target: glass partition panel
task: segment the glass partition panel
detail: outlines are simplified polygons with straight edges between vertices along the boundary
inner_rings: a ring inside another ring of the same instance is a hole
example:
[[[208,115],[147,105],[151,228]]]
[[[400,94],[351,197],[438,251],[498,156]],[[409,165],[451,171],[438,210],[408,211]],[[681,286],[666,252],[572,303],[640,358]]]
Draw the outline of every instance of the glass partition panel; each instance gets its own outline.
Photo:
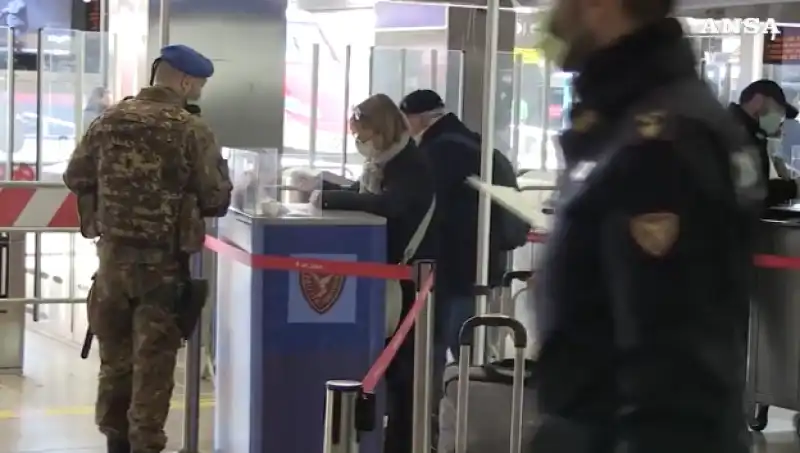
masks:
[[[498,52],[496,70],[495,88],[494,147],[505,154],[515,164],[517,151],[514,146],[513,129],[515,107],[514,78],[514,63],[515,57],[512,52]]]
[[[0,157],[2,161],[0,165],[0,179],[12,179],[14,168],[14,159],[17,153],[21,152],[25,142],[24,130],[22,130],[22,123],[16,119],[13,107],[14,95],[8,91],[13,88],[13,82],[16,82],[13,57],[13,31],[6,27],[0,27],[0,41],[3,51],[0,55],[0,81],[2,85],[0,89],[0,129]]]
[[[442,95],[451,110],[460,112],[461,100],[461,82],[463,78],[462,53],[421,49],[378,48],[352,46],[333,47],[325,40],[301,39],[298,29],[287,37],[284,130],[284,146],[280,165],[285,169],[310,169],[329,172],[356,181],[360,175],[363,159],[357,152],[349,128],[348,121],[352,107],[375,93],[385,93],[397,102],[410,91],[425,88],[434,89]]]
[[[42,169],[41,180],[59,180],[66,161],[85,128],[102,110],[110,100],[104,94],[104,78],[99,71],[99,55],[87,55],[87,32],[56,29],[42,29],[39,34],[38,55],[39,60],[38,103],[39,110],[36,114],[39,146],[34,161],[34,165],[38,164]],[[87,68],[95,70],[87,72]]]
[[[571,87],[571,75],[558,70],[535,49],[526,49],[524,54],[519,52],[515,65],[515,83],[519,92],[519,100],[514,107],[519,119],[519,129],[518,136],[514,137],[517,151],[517,163],[519,169],[552,171],[563,168],[563,160],[558,144],[558,133],[568,125],[568,109],[572,102]]]

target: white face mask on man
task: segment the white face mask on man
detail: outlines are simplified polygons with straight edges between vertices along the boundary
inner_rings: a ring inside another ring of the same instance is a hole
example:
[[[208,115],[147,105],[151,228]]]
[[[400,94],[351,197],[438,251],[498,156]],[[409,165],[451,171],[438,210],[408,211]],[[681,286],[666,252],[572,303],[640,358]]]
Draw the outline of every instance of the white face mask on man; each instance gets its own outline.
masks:
[[[759,127],[765,132],[770,135],[775,134],[779,130],[781,123],[783,119],[783,115],[775,112],[769,112],[759,118]]]

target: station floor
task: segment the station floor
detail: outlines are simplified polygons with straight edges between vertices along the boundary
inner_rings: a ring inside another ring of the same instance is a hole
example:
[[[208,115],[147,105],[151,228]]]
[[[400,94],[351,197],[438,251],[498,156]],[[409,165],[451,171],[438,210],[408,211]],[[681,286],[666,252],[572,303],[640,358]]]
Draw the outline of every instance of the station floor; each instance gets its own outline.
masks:
[[[29,331],[26,337],[26,360],[24,377],[0,375],[0,453],[105,453],[104,438],[97,432],[93,420],[93,404],[96,388],[97,358],[81,360],[76,346],[63,343],[36,332]],[[752,453],[800,453],[800,443],[793,431],[792,421],[793,413],[774,407],[770,413],[770,423],[764,434],[753,433]],[[213,452],[213,390],[210,383],[205,382],[201,390],[200,445],[201,453]],[[183,387],[178,384],[168,425],[169,444],[167,452],[177,451],[181,448],[183,412],[182,407]],[[178,382],[182,382],[182,370],[178,369]]]
[[[105,453],[105,440],[95,427],[93,419],[93,404],[96,393],[97,359],[92,357],[86,360],[80,360],[78,346],[69,345],[36,332],[27,331],[26,338],[24,377],[0,375],[0,453]],[[202,452],[211,452],[213,448],[213,389],[211,383],[204,383],[201,389],[200,446]],[[169,438],[168,452],[180,450],[182,443],[183,399],[182,372],[179,368],[176,390],[167,430]]]

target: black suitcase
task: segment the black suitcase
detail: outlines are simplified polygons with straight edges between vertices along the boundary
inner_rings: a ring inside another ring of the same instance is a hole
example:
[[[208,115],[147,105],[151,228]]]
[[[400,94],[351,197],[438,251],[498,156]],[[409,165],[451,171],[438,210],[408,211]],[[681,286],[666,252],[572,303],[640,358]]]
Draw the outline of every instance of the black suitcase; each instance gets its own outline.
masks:
[[[470,318],[461,329],[460,340],[461,347],[459,364],[448,365],[444,373],[444,395],[440,403],[437,453],[461,453],[512,452],[529,451],[538,424],[536,396],[533,386],[535,375],[535,362],[523,360],[528,337],[525,328],[519,321],[504,315],[486,315]],[[482,366],[471,366],[470,362],[473,330],[478,326],[505,327],[512,329],[515,348],[515,358],[495,362]],[[459,394],[468,402],[462,410],[459,404]]]

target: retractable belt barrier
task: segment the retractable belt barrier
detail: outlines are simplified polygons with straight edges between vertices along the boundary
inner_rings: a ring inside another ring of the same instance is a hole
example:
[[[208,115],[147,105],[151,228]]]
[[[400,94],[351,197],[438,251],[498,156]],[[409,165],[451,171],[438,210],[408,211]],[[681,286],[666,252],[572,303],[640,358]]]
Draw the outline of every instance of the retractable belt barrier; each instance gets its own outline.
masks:
[[[216,237],[206,236],[205,247],[219,254],[256,269],[267,270],[277,270],[314,272],[337,275],[392,280],[411,280],[413,276],[412,267],[403,265],[393,265],[382,263],[341,261],[311,258],[302,258],[272,255],[253,255],[238,247]]]
[[[753,264],[758,267],[764,268],[775,269],[800,270],[800,257],[795,257],[767,254],[753,254]],[[548,234],[546,232],[538,231],[531,231],[528,236],[528,242],[535,244],[542,244],[546,242]]]

